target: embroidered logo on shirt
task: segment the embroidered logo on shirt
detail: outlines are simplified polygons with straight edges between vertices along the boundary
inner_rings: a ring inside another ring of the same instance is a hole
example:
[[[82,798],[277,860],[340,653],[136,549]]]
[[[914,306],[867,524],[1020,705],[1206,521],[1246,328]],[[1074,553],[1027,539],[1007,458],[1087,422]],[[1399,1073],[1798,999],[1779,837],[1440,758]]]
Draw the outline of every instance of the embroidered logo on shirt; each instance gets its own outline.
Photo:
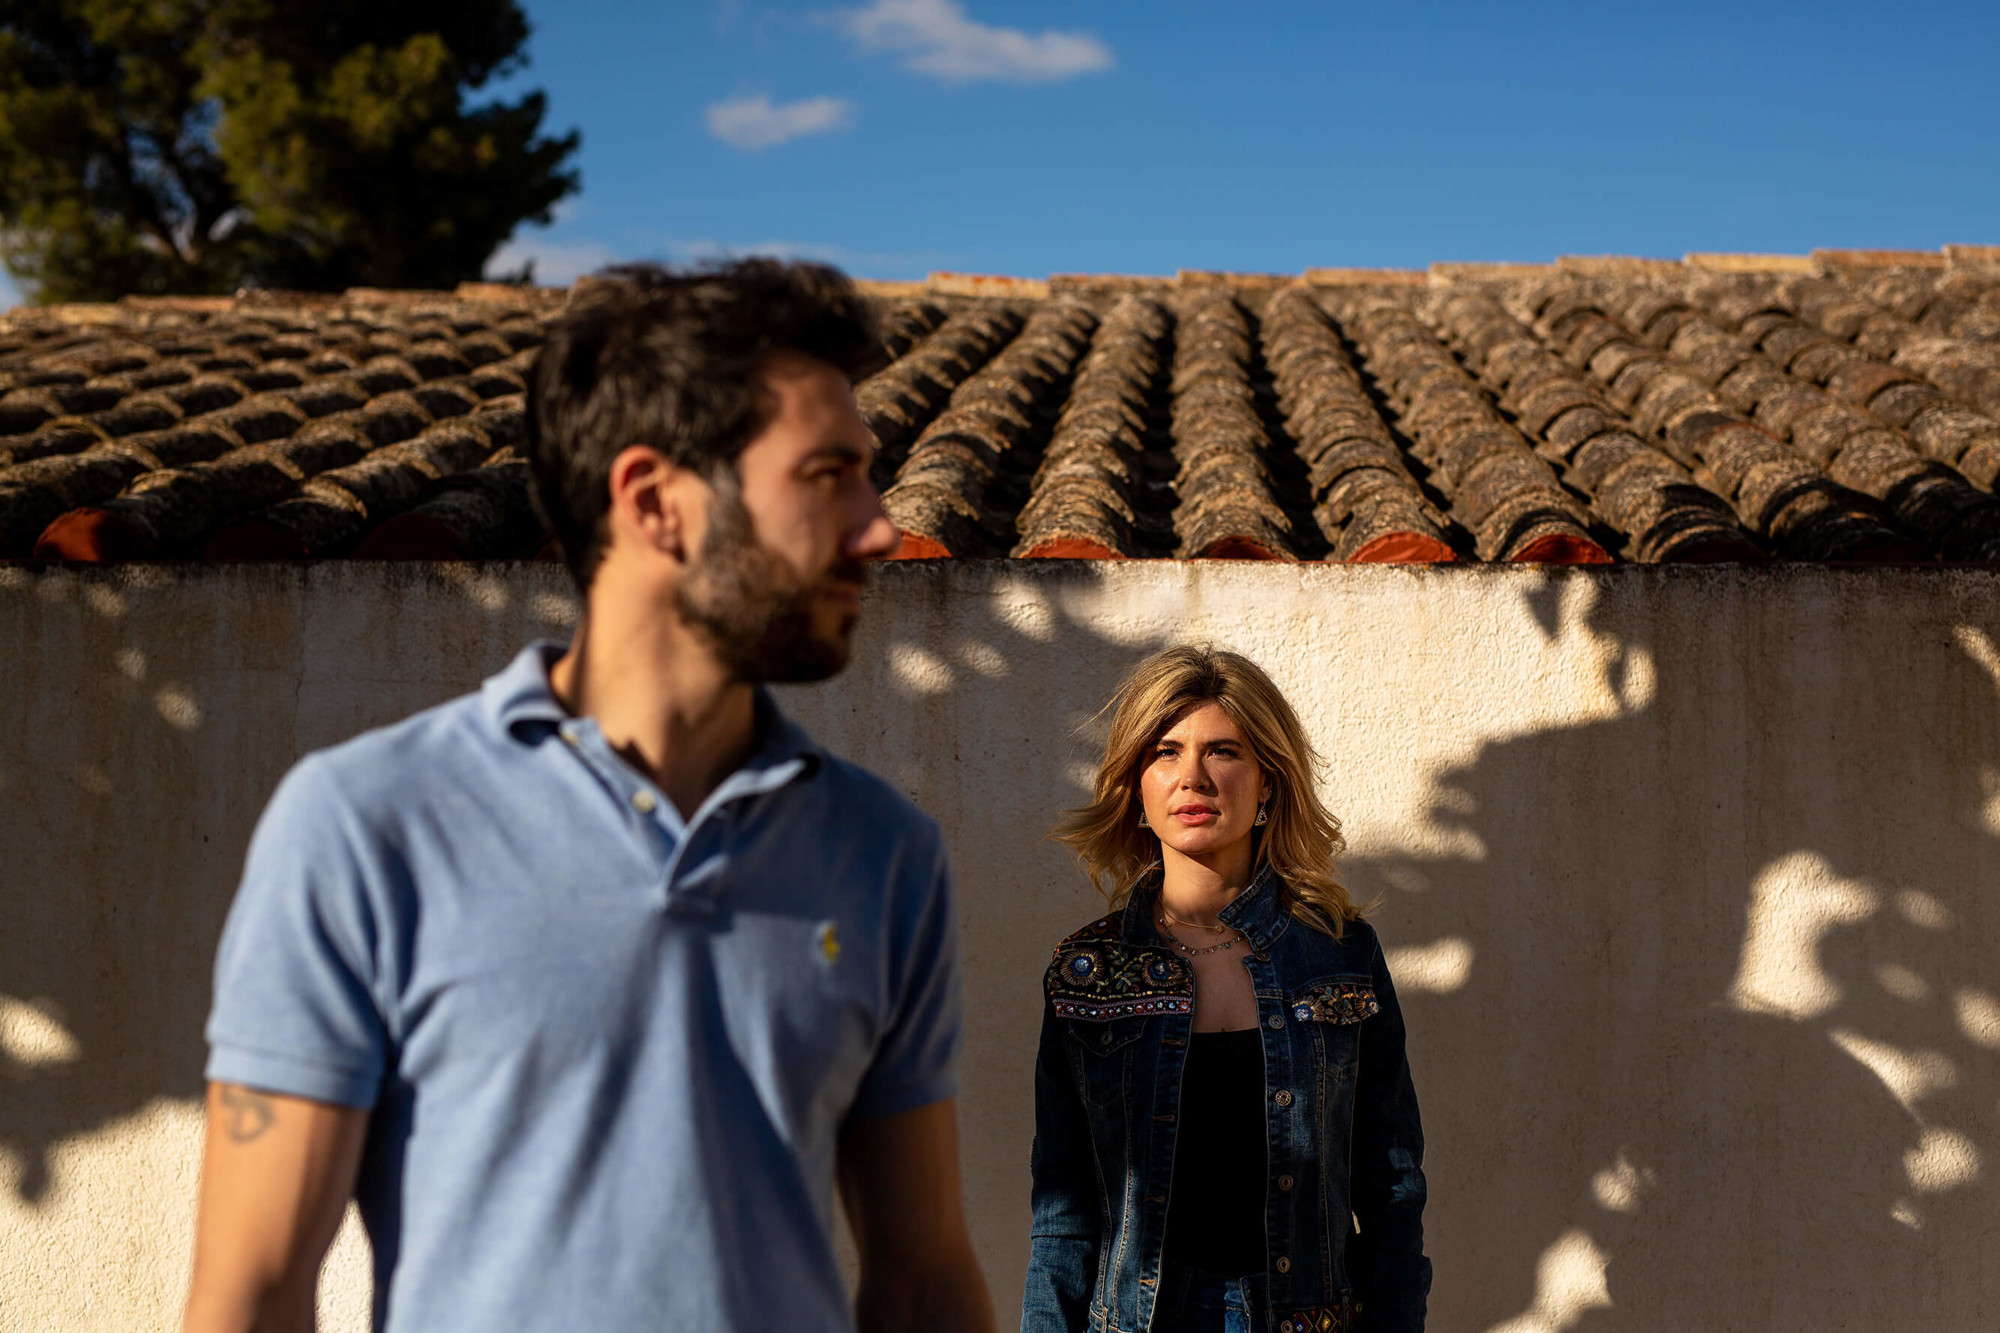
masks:
[[[841,950],[835,923],[830,920],[821,924],[817,934],[817,949],[826,965],[831,966],[836,963]]]

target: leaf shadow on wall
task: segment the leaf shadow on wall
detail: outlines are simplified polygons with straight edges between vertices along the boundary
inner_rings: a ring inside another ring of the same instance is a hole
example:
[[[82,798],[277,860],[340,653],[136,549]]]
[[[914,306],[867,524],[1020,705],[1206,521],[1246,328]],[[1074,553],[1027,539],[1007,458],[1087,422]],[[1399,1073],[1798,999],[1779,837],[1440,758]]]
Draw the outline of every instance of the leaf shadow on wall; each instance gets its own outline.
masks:
[[[2000,929],[1990,889],[2000,858],[1992,807],[2000,763],[2000,613],[1957,605],[1920,579],[1892,627],[1855,618],[1809,627],[1772,613],[1749,573],[1731,608],[1706,573],[1603,580],[1588,598],[1563,599],[1559,574],[1529,599],[1544,633],[1610,636],[1607,690],[1626,701],[1613,717],[1494,741],[1435,780],[1430,820],[1461,853],[1350,860],[1345,872],[1361,891],[1386,890],[1393,936],[1417,943],[1404,989],[1430,1148],[1433,1327],[1510,1333],[1957,1328],[1992,1301],[1991,1238],[2000,1222],[1995,1104],[2000,1094]],[[1921,665],[1913,678],[1868,658],[1884,632],[1911,636],[1886,658]],[[1860,605],[1882,612],[1894,593],[1863,588]],[[1817,605],[1832,614],[1847,601],[1831,586]],[[1427,1060],[1426,1039],[1466,1058]],[[1425,990],[1422,964],[1448,975]]]
[[[0,568],[0,597],[39,605],[21,618],[32,646],[12,663],[15,708],[0,727],[0,879],[7,914],[0,922],[0,1177],[24,1203],[42,1205],[55,1181],[51,1166],[65,1146],[180,1102],[193,1107],[203,1096],[204,1037],[214,953],[254,822],[280,779],[302,751],[332,743],[473,688],[529,638],[565,635],[575,609],[557,567],[320,566],[110,567],[85,574]],[[459,602],[471,609],[442,627],[432,613]]]

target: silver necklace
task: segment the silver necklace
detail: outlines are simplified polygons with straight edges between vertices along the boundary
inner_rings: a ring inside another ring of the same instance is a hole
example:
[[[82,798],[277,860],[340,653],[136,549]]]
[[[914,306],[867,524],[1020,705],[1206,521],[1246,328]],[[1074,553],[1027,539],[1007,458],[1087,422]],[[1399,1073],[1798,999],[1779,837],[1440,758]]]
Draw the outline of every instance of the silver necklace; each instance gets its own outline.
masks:
[[[1240,933],[1234,933],[1232,938],[1205,947],[1192,947],[1181,941],[1162,916],[1159,924],[1161,932],[1174,947],[1184,955],[1191,958],[1231,949],[1241,937]]]

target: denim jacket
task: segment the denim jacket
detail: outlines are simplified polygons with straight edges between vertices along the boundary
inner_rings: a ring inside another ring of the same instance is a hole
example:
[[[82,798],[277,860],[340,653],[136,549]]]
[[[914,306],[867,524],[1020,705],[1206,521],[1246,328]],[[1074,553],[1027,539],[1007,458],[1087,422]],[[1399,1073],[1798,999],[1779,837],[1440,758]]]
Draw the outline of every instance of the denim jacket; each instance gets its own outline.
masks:
[[[1277,878],[1268,867],[1220,915],[1246,937],[1262,1037],[1268,1133],[1262,1333],[1422,1333],[1431,1269],[1422,1247],[1423,1135],[1405,1052],[1404,1026],[1376,934],[1358,920],[1338,940],[1294,918],[1281,903]],[[1188,963],[1160,940],[1152,922],[1158,870],[1136,885],[1126,908],[1077,931],[1058,945],[1045,977],[1045,1005],[1036,1074],[1032,1249],[1023,1306],[1022,1333],[1145,1333],[1152,1320],[1160,1275],[1182,1075],[1189,1043],[1194,980]]]

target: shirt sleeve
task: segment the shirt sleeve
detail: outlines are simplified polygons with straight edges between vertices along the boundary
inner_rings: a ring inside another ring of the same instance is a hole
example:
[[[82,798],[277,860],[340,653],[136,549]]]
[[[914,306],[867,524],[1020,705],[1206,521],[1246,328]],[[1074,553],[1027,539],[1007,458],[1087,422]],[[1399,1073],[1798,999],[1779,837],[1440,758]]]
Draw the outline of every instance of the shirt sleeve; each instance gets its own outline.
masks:
[[[242,880],[223,931],[216,961],[213,1006],[205,1032],[210,1048],[206,1078],[339,1105],[367,1108],[375,1103],[386,1063],[387,1030],[374,988],[377,930],[359,824],[323,759],[308,756],[282,781],[253,834]]]
[[[920,892],[907,896],[895,933],[896,1008],[892,1019],[859,1088],[850,1114],[863,1119],[893,1115],[956,1096],[957,1064],[962,1036],[962,981],[957,913],[942,838],[931,825],[928,847],[918,853]]]

